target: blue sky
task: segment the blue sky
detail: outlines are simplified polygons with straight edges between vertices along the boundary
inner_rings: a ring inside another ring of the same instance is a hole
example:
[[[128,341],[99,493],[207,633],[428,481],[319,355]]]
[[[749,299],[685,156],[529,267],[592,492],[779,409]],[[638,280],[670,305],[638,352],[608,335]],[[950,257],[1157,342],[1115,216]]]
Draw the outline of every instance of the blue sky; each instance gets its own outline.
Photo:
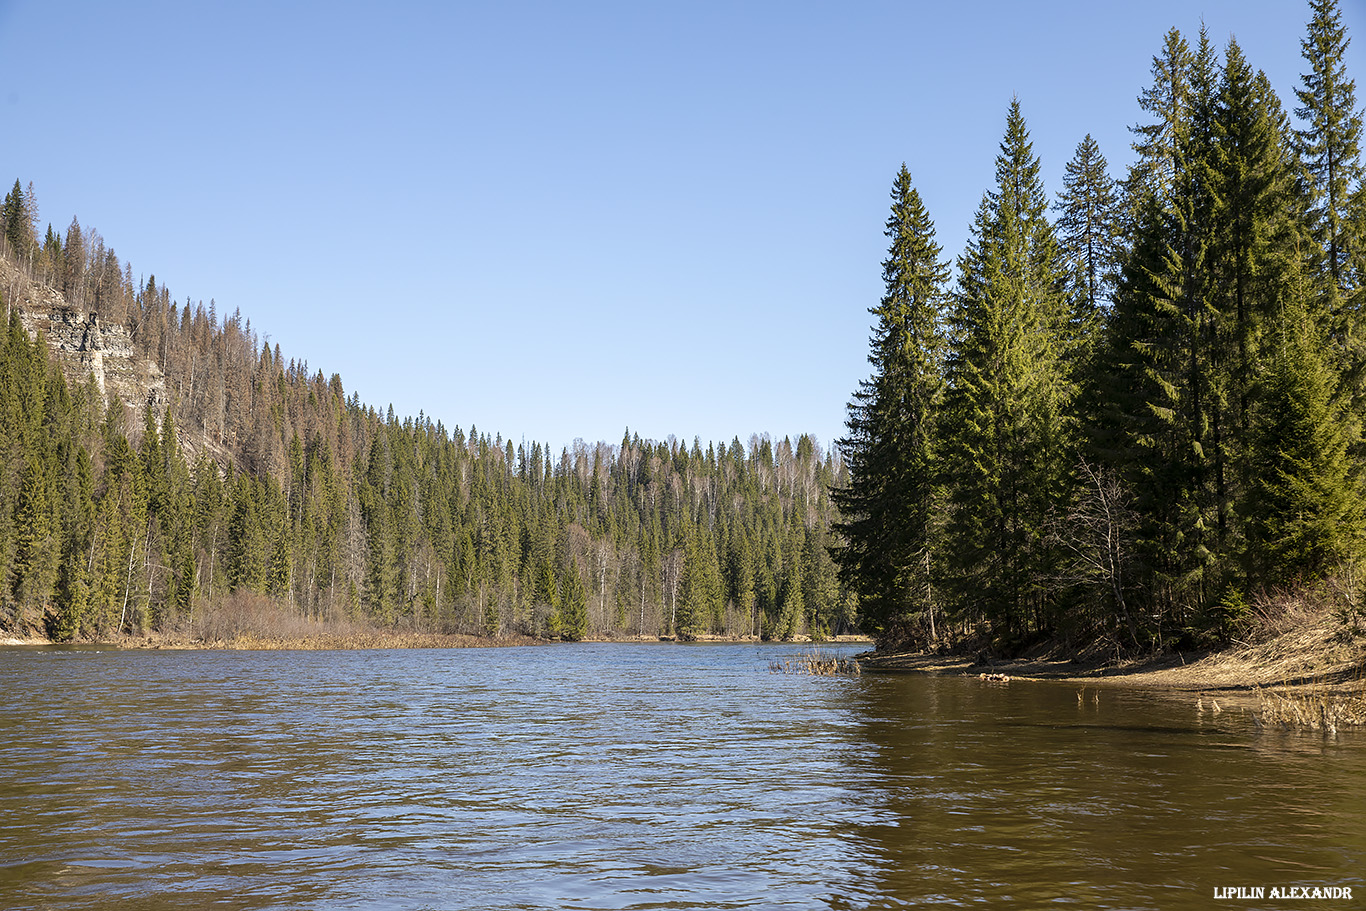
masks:
[[[0,144],[0,183],[34,182],[43,225],[95,227],[139,277],[154,273],[180,302],[215,300],[220,316],[239,308],[255,330],[376,406],[560,448],[575,439],[618,441],[625,427],[645,437],[714,440],[813,433],[826,446],[842,432],[846,401],[867,371],[868,308],[879,299],[891,179],[906,161],[948,256],[957,257],[992,170],[1011,96],[1019,96],[1051,194],[1081,137],[1092,132],[1117,177],[1131,158],[1129,128],[1142,116],[1135,102],[1169,26],[1195,37],[1202,20],[1221,49],[1232,34],[1293,110],[1308,6],[1301,2],[993,3],[345,3],[0,2],[0,97],[6,129]],[[1365,77],[1366,2],[1344,0],[1352,76]]]

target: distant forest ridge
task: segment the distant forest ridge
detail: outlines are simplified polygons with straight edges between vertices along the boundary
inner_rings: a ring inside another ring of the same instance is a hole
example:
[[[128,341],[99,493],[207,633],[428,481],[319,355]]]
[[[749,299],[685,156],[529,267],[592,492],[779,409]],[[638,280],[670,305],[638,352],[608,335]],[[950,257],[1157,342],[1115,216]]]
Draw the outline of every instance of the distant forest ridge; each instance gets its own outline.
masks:
[[[63,235],[51,227],[39,238],[35,190],[17,181],[3,203],[0,277],[8,318],[0,393],[0,625],[15,631],[43,630],[56,639],[97,638],[157,630],[193,636],[225,599],[245,593],[267,597],[296,615],[326,621],[360,620],[386,627],[495,635],[512,633],[569,638],[628,636],[822,636],[851,631],[855,611],[829,557],[830,487],[843,482],[840,462],[808,436],[776,442],[765,436],[706,446],[625,436],[619,444],[576,445],[555,455],[540,443],[524,444],[368,407],[330,378],[262,343],[239,311],[220,320],[213,302],[177,304],[154,276],[139,284],[98,233],[73,221]]]

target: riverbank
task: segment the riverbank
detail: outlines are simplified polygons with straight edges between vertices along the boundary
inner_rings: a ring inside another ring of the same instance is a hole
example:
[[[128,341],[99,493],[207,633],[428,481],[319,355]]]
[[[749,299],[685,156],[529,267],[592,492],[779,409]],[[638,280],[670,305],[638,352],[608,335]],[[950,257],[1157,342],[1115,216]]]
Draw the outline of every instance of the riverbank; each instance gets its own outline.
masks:
[[[963,655],[919,653],[869,654],[860,659],[865,670],[952,675],[1004,675],[1010,678],[1068,680],[1088,685],[1125,685],[1207,692],[1244,691],[1272,687],[1284,688],[1311,687],[1356,691],[1366,689],[1366,631],[1359,623],[1347,623],[1323,611],[1307,611],[1279,618],[1278,624],[1262,629],[1254,640],[1240,642],[1225,650],[1188,654],[1168,653],[1131,659],[1100,654],[1068,655],[1059,650],[1013,659],[984,659]]]
[[[1366,727],[1366,633],[1357,622],[1345,622],[1321,611],[1283,618],[1278,628],[1263,629],[1257,642],[1241,642],[1226,650],[1196,654],[1167,654],[1127,660],[1096,657],[1047,654],[1008,660],[980,660],[970,657],[919,653],[862,655],[860,670],[977,677],[989,685],[1045,679],[1078,685],[1078,701],[1099,700],[1102,688],[1142,688],[1165,691],[1179,698],[1192,699],[1200,714],[1231,709],[1247,712],[1257,727],[1319,731],[1329,734]]]
[[[514,634],[491,637],[463,634],[366,628],[357,626],[349,629],[319,631],[301,635],[280,635],[246,632],[220,638],[209,638],[172,633],[151,633],[140,636],[125,636],[104,640],[81,640],[65,643],[38,637],[0,637],[0,647],[69,645],[164,650],[326,650],[520,647],[557,644],[557,640]],[[811,645],[818,648],[822,645],[873,644],[869,638],[858,636],[835,636],[816,643],[808,637],[785,640],[786,644]],[[730,637],[706,634],[690,638],[687,642],[706,643],[760,643],[759,637],[747,636]],[[582,641],[598,643],[674,642],[673,638],[651,636],[595,638]]]

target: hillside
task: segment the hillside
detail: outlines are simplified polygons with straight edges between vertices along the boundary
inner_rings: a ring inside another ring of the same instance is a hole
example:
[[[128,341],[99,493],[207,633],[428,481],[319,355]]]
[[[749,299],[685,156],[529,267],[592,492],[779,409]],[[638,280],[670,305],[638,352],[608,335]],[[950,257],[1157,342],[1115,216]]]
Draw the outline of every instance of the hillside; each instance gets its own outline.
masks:
[[[463,634],[583,637],[832,634],[850,630],[854,606],[839,586],[829,554],[830,489],[844,469],[809,438],[710,444],[643,440],[627,433],[619,444],[582,445],[556,453],[430,420],[382,413],[345,394],[342,382],[261,343],[240,312],[220,320],[212,303],[178,303],[153,276],[139,286],[98,234],[74,224],[63,239],[50,228],[40,245],[35,225],[6,231],[0,270],[8,327],[3,348],[4,481],[0,505],[0,627],[16,635],[37,630],[59,639],[151,634],[190,639],[219,635],[222,618],[270,605],[281,619]]]

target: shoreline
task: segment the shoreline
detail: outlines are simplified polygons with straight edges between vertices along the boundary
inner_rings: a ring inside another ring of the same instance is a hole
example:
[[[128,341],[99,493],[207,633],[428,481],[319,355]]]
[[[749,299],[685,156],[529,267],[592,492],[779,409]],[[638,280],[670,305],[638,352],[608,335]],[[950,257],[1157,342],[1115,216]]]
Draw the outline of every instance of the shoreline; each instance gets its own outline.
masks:
[[[233,651],[266,650],[348,650],[494,648],[548,646],[571,643],[517,634],[491,638],[466,634],[407,631],[367,631],[355,633],[323,633],[299,637],[242,635],[230,639],[204,640],[164,634],[122,637],[115,639],[60,642],[38,637],[21,638],[12,636],[0,637],[0,647],[117,648],[121,649]],[[803,645],[818,648],[824,645],[872,645],[872,640],[862,636],[835,636],[816,643],[808,638],[785,640],[762,640],[756,636],[726,636],[707,634],[681,641],[668,637],[650,636],[583,639],[581,643],[626,644],[650,643],[675,645],[738,644]]]
[[[1265,643],[1237,645],[1228,649],[1189,654],[1169,653],[1140,658],[1113,660],[1047,656],[978,660],[968,656],[915,652],[863,655],[859,662],[867,672],[914,673],[937,676],[1002,676],[1015,680],[1048,680],[1092,686],[1117,686],[1191,692],[1249,693],[1261,689],[1296,690],[1313,689],[1354,693],[1366,691],[1366,644],[1356,638],[1343,642],[1317,628],[1277,637]]]
[[[1102,690],[1142,691],[1168,698],[1192,700],[1203,717],[1207,705],[1213,715],[1229,709],[1248,713],[1254,726],[1317,731],[1334,736],[1339,730],[1366,729],[1366,650],[1358,635],[1334,635],[1319,643],[1319,649],[1285,651],[1286,639],[1301,645],[1306,635],[1303,630],[1256,645],[1243,644],[1231,649],[1188,656],[1169,654],[1128,661],[1107,662],[1048,657],[980,662],[969,657],[916,653],[862,656],[859,664],[869,673],[905,673],[938,676],[978,677],[985,686],[1048,682],[1078,687],[1077,699],[1098,701]]]
[[[1228,649],[1195,653],[1166,653],[1147,657],[1110,659],[1054,653],[1016,658],[975,658],[970,655],[919,651],[880,653],[869,651],[854,657],[864,672],[978,677],[984,675],[1025,681],[1038,680],[1197,692],[1248,692],[1264,688],[1291,689],[1313,688],[1356,692],[1366,690],[1366,635],[1344,636],[1341,631],[1316,622],[1255,645],[1241,644]],[[58,642],[39,637],[7,635],[0,639],[0,647],[40,647],[231,651],[266,650],[349,650],[485,648],[552,646],[565,642],[516,634],[491,638],[476,635],[411,631],[358,630],[298,636],[243,635],[210,641],[171,634],[152,634],[111,639]],[[814,642],[807,637],[765,641],[753,636],[728,637],[706,633],[684,641],[656,636],[583,639],[582,643],[687,645],[726,644],[764,644],[798,646],[819,650],[822,646],[874,645],[868,637],[845,635]]]

